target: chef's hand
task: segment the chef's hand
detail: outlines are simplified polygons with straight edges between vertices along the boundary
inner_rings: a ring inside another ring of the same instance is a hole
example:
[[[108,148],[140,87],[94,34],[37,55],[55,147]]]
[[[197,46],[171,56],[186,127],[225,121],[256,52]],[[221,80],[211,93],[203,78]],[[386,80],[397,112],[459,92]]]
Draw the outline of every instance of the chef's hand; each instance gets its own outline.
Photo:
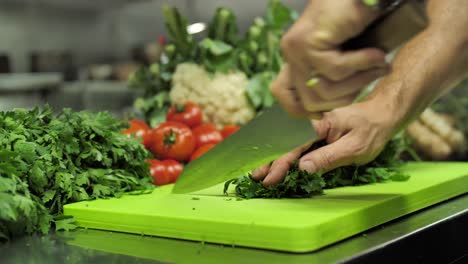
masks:
[[[289,66],[283,68],[278,78],[272,85],[272,92],[285,109],[292,114],[301,116],[333,109],[351,103],[362,89],[371,82],[387,73],[389,68],[385,60],[385,52],[375,48],[369,48],[353,51],[341,51],[340,47],[345,41],[359,34],[374,20],[378,17],[379,13],[356,0],[341,0],[315,1],[311,0],[308,4],[300,18],[285,35],[282,40],[282,51]],[[285,83],[285,79],[289,80],[288,85],[278,85]]]
[[[299,159],[299,168],[314,173],[320,170],[328,171],[341,166],[356,164],[365,164],[373,160],[381,151],[386,143],[392,136],[398,124],[395,124],[395,120],[388,108],[388,104],[375,100],[371,100],[360,103],[339,108],[325,114],[321,120],[316,120],[312,121],[315,128],[319,135],[319,140],[325,139],[328,145],[317,149],[300,157],[302,153],[310,147],[310,145],[299,148],[274,161],[271,165],[266,165],[254,170],[252,177],[257,180],[263,180],[264,186],[269,186],[282,182],[288,170],[293,162]]]
[[[427,11],[429,26],[400,49],[393,62],[392,71],[380,81],[364,102],[336,109],[324,114],[321,120],[312,121],[321,139],[325,139],[329,144],[302,156],[301,155],[309,146],[298,149],[277,160],[270,166],[264,166],[253,172],[254,179],[263,179],[264,185],[270,185],[281,182],[293,161],[300,158],[299,167],[312,173],[322,170],[327,171],[342,166],[353,164],[364,164],[374,159],[383,148],[386,142],[396,133],[417,117],[426,108],[468,75],[468,34],[466,28],[468,21],[466,14],[468,4],[467,0],[427,0]],[[272,87],[278,97],[283,98],[283,104],[290,109],[295,106],[284,98],[293,95],[290,77],[296,74],[294,67],[286,66]],[[347,0],[332,0],[330,1],[311,1],[309,9],[315,4],[322,8],[321,12],[337,19],[332,21],[350,21],[345,12],[337,6],[336,14],[325,8],[337,2],[343,3],[354,14],[350,6],[354,2]],[[319,17],[310,20],[328,21],[325,17],[320,20],[320,14],[315,14]],[[340,24],[330,23],[332,29],[338,29]],[[320,53],[309,50],[304,56]],[[359,50],[356,54],[367,54],[372,52]],[[301,65],[296,60],[290,64]],[[287,73],[292,69],[293,75]],[[324,104],[320,104],[320,112]],[[332,50],[331,54],[338,54]],[[302,22],[307,25],[308,21]]]

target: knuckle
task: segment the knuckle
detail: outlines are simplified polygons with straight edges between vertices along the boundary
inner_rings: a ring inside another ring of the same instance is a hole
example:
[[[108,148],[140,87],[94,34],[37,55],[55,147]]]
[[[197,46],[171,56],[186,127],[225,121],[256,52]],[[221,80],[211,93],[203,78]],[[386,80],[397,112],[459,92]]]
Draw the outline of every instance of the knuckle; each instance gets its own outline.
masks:
[[[324,85],[315,89],[316,94],[322,99],[328,101],[332,100],[337,98],[336,94],[333,90],[332,87]]]
[[[286,54],[296,51],[303,46],[304,42],[304,38],[299,34],[294,31],[290,31],[283,37],[280,44],[281,46],[282,51]]]
[[[352,153],[355,157],[359,157],[366,156],[368,153],[369,155],[369,147],[367,143],[366,145],[366,142],[362,140],[356,140],[352,142],[351,142],[349,146]]]
[[[342,80],[348,76],[349,70],[345,65],[344,61],[339,59],[338,59],[333,60],[328,62],[329,64],[327,68],[326,76],[330,79],[334,81],[338,81]]]
[[[332,128],[332,125],[336,123],[338,115],[337,114],[337,110],[331,110],[333,111],[323,113],[323,118],[324,122],[326,122],[328,129]]]
[[[318,163],[319,163],[320,167],[326,169],[331,167],[332,166],[333,156],[330,152],[326,151],[322,151],[319,155],[318,153],[317,159]]]
[[[325,116],[329,113],[324,113],[324,117],[322,120],[318,121],[314,121],[313,124],[315,129],[321,138],[325,138],[327,136],[329,132],[332,127],[332,121]]]
[[[332,107],[330,106],[317,104],[315,105],[307,105],[303,107],[310,113],[314,113],[319,114],[323,116],[323,112],[324,113],[328,111],[332,110]]]
[[[334,38],[334,33],[329,30],[315,30],[310,34],[312,42],[319,46],[321,45],[325,45],[329,43],[333,42]]]
[[[279,86],[277,81],[273,81],[270,86],[270,92],[275,96],[277,96],[280,88],[280,86]]]

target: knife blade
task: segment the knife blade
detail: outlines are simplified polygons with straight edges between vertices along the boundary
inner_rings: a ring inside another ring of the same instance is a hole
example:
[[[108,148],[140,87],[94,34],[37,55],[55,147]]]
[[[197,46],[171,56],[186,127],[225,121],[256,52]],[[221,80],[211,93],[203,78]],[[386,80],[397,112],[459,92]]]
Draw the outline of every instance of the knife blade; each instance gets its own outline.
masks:
[[[286,113],[279,105],[275,105],[259,115],[238,131],[218,144],[204,155],[188,164],[184,169],[177,181],[172,193],[186,193],[204,189],[231,179],[245,174],[259,166],[266,164],[274,160],[293,149],[314,141],[317,135],[309,120],[293,117]]]
[[[235,133],[223,141],[199,158],[193,161],[186,166],[176,182],[172,192],[180,194],[201,190],[243,175],[262,165],[266,164],[299,147],[314,142],[317,138],[317,134],[309,120],[294,117],[285,112],[278,104],[265,111]],[[392,50],[425,27],[420,18],[415,19],[415,1],[397,1],[401,6],[394,6],[383,16],[365,30],[363,34],[346,43],[342,48],[347,49],[353,49],[368,46],[379,47],[386,51]],[[387,34],[394,31],[395,23],[400,24],[405,23],[405,29],[395,34]]]

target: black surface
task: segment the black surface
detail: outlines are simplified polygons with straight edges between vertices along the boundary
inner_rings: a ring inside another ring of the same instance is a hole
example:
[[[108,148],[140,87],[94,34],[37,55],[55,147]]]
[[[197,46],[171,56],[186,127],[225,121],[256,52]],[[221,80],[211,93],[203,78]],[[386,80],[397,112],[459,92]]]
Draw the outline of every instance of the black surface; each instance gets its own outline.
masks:
[[[350,264],[383,263],[419,263],[423,264],[428,263],[437,263],[464,264],[468,263],[468,211],[463,212],[428,226],[421,230],[415,232],[404,237],[399,238],[386,245],[346,262]]]

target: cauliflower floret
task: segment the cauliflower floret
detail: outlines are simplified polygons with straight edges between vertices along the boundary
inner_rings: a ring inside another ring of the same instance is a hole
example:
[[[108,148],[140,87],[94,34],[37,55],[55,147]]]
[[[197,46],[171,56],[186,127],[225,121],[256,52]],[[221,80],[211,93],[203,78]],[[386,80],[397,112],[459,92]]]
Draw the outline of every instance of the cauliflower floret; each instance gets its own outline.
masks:
[[[235,72],[226,74],[222,73],[216,73],[212,78],[201,66],[191,63],[184,63],[178,65],[172,79],[172,88],[170,92],[170,98],[173,103],[183,103],[190,101],[199,104],[203,110],[204,116],[204,120],[215,124],[219,127],[229,124],[244,124],[251,120],[256,114],[255,110],[249,102],[245,92],[249,80],[243,72]]]

